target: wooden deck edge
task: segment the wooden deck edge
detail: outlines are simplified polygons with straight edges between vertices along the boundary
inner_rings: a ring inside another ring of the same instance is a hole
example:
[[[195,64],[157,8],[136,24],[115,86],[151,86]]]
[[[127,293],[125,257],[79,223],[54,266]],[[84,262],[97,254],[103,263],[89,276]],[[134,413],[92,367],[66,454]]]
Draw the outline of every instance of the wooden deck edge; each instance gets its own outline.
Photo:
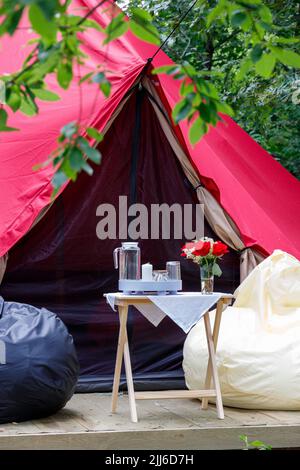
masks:
[[[166,430],[117,431],[91,431],[75,433],[38,434],[0,435],[0,450],[123,450],[179,450],[208,450],[241,449],[243,446],[239,439],[240,434],[246,434],[250,440],[261,440],[275,448],[287,448],[299,447],[300,439],[300,426],[289,425],[255,426],[212,428],[202,428]]]

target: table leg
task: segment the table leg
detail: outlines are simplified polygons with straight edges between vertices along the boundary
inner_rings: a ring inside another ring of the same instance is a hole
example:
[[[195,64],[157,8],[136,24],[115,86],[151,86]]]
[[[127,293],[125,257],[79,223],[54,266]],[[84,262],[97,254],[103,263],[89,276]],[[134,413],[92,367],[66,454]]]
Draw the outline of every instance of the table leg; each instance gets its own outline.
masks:
[[[112,403],[111,407],[112,413],[116,412],[118,396],[122,363],[123,355],[124,351],[124,347],[127,337],[126,327],[127,323],[128,310],[128,306],[119,306],[118,310],[119,314],[119,319],[120,323],[119,330],[118,346],[115,367],[113,386],[112,397]]]
[[[217,414],[219,419],[224,419],[224,415],[220,385],[218,375],[216,360],[215,350],[213,338],[211,328],[209,315],[208,311],[204,316],[205,327],[208,347],[210,359],[211,369],[213,380],[214,386],[216,393],[216,400]]]
[[[128,394],[130,410],[131,418],[132,422],[138,422],[136,406],[133,380],[131,364],[129,348],[127,335],[127,331],[126,333],[126,340],[124,346],[124,358],[126,375]]]
[[[216,351],[217,344],[219,333],[221,319],[222,313],[224,306],[223,300],[221,299],[220,299],[217,304],[216,312],[213,331],[212,337],[215,351]],[[205,382],[205,389],[210,389],[211,383],[212,374],[211,363],[210,354],[209,354],[207,370]],[[208,398],[203,398],[202,401],[202,409],[207,409],[208,405]],[[209,315],[209,311],[205,315]]]

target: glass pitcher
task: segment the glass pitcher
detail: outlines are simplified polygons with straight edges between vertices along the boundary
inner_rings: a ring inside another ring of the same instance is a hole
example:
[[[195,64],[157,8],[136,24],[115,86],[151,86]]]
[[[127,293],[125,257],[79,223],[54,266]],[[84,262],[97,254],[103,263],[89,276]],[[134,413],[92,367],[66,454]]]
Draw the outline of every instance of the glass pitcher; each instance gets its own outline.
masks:
[[[140,274],[141,258],[140,249],[137,242],[123,242],[121,247],[116,248],[113,253],[114,265],[116,269],[119,267],[119,279],[138,280],[140,279]],[[118,253],[119,255],[119,263],[118,260]]]

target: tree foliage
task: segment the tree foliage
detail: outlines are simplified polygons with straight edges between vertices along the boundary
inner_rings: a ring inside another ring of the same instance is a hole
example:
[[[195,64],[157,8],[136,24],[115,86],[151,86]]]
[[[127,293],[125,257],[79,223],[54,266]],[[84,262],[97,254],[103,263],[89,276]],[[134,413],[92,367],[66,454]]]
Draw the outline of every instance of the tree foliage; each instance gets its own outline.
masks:
[[[182,64],[185,60],[198,71],[203,72],[207,71],[206,79],[213,82],[222,100],[233,109],[235,120],[257,141],[298,178],[300,178],[300,139],[299,135],[300,121],[300,75],[296,71],[299,65],[299,57],[297,53],[299,49],[300,14],[298,0],[265,0],[260,19],[256,12],[260,2],[255,1],[229,2],[210,0],[206,2],[199,2],[178,27],[163,49],[174,61]],[[191,2],[187,0],[178,1],[166,0],[159,2],[152,0],[135,0],[135,4],[150,11],[163,40],[178,23],[178,19],[184,14]],[[264,39],[260,41],[254,30],[254,39],[248,26],[243,7],[248,7],[259,20],[254,23],[260,35],[264,29]],[[226,19],[225,3],[234,5],[231,20]],[[195,136],[195,130],[191,127],[190,134],[193,141],[201,134],[201,127],[199,121],[199,134]]]

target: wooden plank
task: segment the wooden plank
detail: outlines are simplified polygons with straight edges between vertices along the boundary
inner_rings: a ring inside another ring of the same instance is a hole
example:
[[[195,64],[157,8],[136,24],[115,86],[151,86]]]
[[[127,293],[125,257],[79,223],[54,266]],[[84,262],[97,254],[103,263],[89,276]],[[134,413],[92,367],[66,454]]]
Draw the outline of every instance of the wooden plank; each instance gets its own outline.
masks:
[[[119,400],[118,413],[112,414],[110,410],[110,395],[103,397],[102,394],[93,394],[85,395],[85,398],[80,405],[81,418],[80,423],[91,431],[123,431],[161,429],[169,429],[170,431],[175,428],[188,428],[193,424],[184,418],[180,418],[168,410],[162,409],[153,401],[146,401],[141,406],[137,406],[140,419],[139,423],[133,423],[129,418],[128,399],[127,395],[120,395]],[[199,414],[199,407],[195,406],[194,411]]]
[[[31,434],[38,433],[39,429],[36,425],[34,421],[25,421],[27,422],[15,423],[0,424],[0,436],[3,435],[10,435],[27,434]]]
[[[177,417],[178,422],[183,419],[194,425],[195,425],[199,428],[208,428],[231,427],[236,425],[236,421],[231,418],[227,415],[226,409],[224,409],[225,419],[221,420],[217,417],[216,408],[214,405],[209,405],[207,410],[202,410],[199,399],[189,399],[191,400],[183,399],[177,399],[174,407],[174,402],[162,401],[157,401],[156,404],[167,412],[175,414]]]
[[[115,423],[114,415],[111,410],[111,394],[91,393],[93,394],[76,394],[67,406],[69,409],[70,405],[78,410],[78,413],[76,417],[76,421],[89,431],[115,430],[114,422]],[[128,411],[127,413],[127,421],[128,419]]]
[[[128,432],[101,432],[58,434],[45,434],[10,436],[5,436],[0,439],[0,449],[11,450],[26,450],[30,449],[41,450],[103,450],[133,450],[137,449],[156,450],[207,450],[240,449],[244,447],[239,439],[239,435],[245,432],[244,428],[216,428],[203,429],[175,429],[171,432],[167,430],[160,430],[144,431],[139,430]],[[287,426],[283,428],[279,426],[264,428],[252,426],[247,431],[248,440],[261,440],[271,445],[275,448],[299,447],[300,437],[300,426]]]
[[[173,390],[165,391],[143,392],[135,392],[135,398],[138,400],[169,399],[192,398],[198,398],[206,396],[211,397],[216,396],[216,391],[212,389],[213,390]]]
[[[216,408],[215,406],[211,406],[206,410],[202,410],[200,405],[199,400],[195,399],[187,400],[186,398],[181,400],[176,400],[176,402],[164,400],[158,401],[156,403],[159,407],[170,413],[174,413],[177,417],[178,420],[183,419],[198,428],[210,428],[229,427],[233,425],[233,420],[225,415],[226,419],[222,420],[218,419]]]
[[[80,411],[76,408],[71,406],[67,406],[59,411],[59,412],[51,416],[33,421],[35,425],[41,433],[64,433],[64,434],[72,432],[86,432],[87,430],[78,420],[77,418],[80,417]]]
[[[277,425],[278,421],[273,419],[272,417],[267,416],[264,412],[255,410],[248,410],[236,408],[228,407],[226,409],[226,415],[234,420],[234,426],[243,426],[247,427],[254,426],[268,426]]]
[[[287,411],[267,410],[263,410],[263,414],[277,422],[279,425],[282,424],[300,425],[300,411]],[[300,441],[299,443],[299,448],[300,446]]]

